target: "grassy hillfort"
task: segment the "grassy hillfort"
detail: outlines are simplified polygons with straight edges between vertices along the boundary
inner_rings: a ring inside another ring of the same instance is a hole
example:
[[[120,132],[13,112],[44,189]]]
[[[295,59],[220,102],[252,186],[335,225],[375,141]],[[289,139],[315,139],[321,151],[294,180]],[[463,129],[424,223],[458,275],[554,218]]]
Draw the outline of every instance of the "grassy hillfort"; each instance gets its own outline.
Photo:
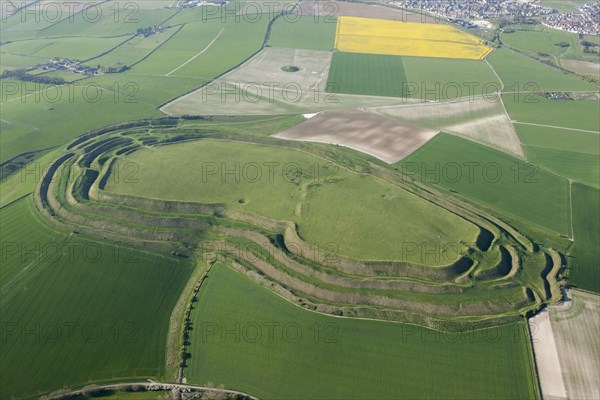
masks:
[[[3,5],[1,54],[0,239],[1,399],[164,399],[174,397],[212,399],[515,399],[597,393],[578,360],[592,364],[597,342],[586,321],[598,305],[600,200],[600,100],[593,35],[580,35],[543,25],[545,13],[524,21],[492,20],[490,25],[475,26],[414,11],[408,2],[282,2],[150,0],[127,5],[111,0],[93,6],[82,2],[55,21],[47,18],[50,1],[41,0],[20,8]]]

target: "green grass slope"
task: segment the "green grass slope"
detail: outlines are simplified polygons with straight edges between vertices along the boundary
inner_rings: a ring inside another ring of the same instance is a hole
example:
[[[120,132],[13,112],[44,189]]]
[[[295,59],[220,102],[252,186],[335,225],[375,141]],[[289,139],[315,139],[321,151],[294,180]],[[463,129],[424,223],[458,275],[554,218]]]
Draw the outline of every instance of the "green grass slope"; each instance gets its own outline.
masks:
[[[21,260],[21,252],[10,256],[9,271],[25,270],[18,280],[4,286],[0,303],[0,316],[3,326],[2,356],[0,360],[0,373],[2,377],[0,398],[37,398],[41,394],[67,387],[80,387],[92,382],[151,377],[160,378],[164,372],[166,340],[171,312],[191,272],[190,263],[124,246],[114,246],[71,234],[61,247],[57,245],[67,235],[57,232],[50,236],[52,228],[28,214],[32,213],[31,198],[25,198],[7,208],[11,216],[2,215],[3,243],[15,243],[27,249],[34,249],[37,245],[48,250]],[[5,230],[11,233],[5,236]]]
[[[202,140],[134,152],[127,160],[140,167],[135,176],[137,183],[109,180],[106,190],[118,193],[172,200],[194,201],[208,203],[224,203],[233,208],[281,220],[295,221],[303,238],[314,244],[333,243],[340,253],[356,258],[370,260],[407,258],[402,249],[404,243],[457,243],[457,239],[474,240],[479,232],[474,225],[399,188],[370,177],[359,175],[340,168],[327,168],[327,163],[311,155],[288,149],[224,141]],[[420,254],[412,254],[409,261],[423,263]],[[435,263],[443,265],[450,261],[438,259]],[[365,235],[365,230],[374,234]]]
[[[399,163],[398,167],[420,180],[431,183],[456,192],[465,197],[492,208],[506,216],[518,227],[529,232],[535,231],[532,223],[560,234],[568,234],[568,189],[566,180],[513,157],[492,149],[455,136],[440,134],[414,153]]]
[[[441,333],[410,325],[330,317],[307,311],[288,302],[224,265],[217,262],[200,292],[199,300],[192,314],[191,346],[186,375],[189,383],[219,385],[248,392],[262,399],[397,399],[401,398],[422,399],[449,398],[482,399],[533,398],[535,379],[528,351],[525,327],[521,323],[461,334]]]

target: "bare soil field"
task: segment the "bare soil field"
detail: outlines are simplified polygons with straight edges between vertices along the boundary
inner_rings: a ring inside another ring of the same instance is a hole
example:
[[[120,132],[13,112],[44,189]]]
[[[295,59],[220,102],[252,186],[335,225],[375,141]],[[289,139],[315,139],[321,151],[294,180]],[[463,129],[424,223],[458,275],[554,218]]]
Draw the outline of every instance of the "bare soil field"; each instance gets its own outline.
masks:
[[[600,339],[598,335],[600,328],[600,296],[579,291],[573,290],[568,293],[572,299],[559,306],[550,306],[550,318],[567,395],[567,399],[600,399]]]
[[[579,60],[575,60],[561,59],[560,62],[562,67],[570,70],[580,74],[589,75],[600,79],[600,64],[588,61]]]
[[[600,382],[597,377],[600,370],[600,341],[598,334],[600,327],[600,296],[571,289],[568,293],[569,300],[557,305],[552,305],[545,310],[529,320],[535,356],[541,387],[543,399],[600,399]]]
[[[309,0],[300,3],[300,8],[302,15],[310,16],[327,17],[352,16],[370,18],[410,22],[439,23],[437,19],[430,16],[423,15],[416,13],[375,4],[356,3],[339,1],[315,1]]]
[[[529,319],[529,323],[533,345],[535,358],[540,382],[542,395],[544,399],[566,399],[566,392],[561,369],[561,365],[556,347],[554,335],[549,311],[547,309]]]
[[[195,91],[176,99],[162,107],[161,111],[173,115],[238,115],[308,113],[334,109],[346,109],[412,103],[420,101],[416,99],[402,99],[391,97],[353,95],[325,92],[332,52],[324,51],[268,47],[239,67],[218,79]]]
[[[491,146],[505,152],[524,157],[524,152],[510,119],[499,101],[488,101],[482,98],[468,98],[459,101],[432,103],[409,104],[390,107],[384,107],[377,109],[379,113],[393,117],[421,126],[461,136],[474,141]]]
[[[357,110],[343,110],[339,111],[327,111],[313,117],[302,123],[275,135],[274,137],[291,140],[316,142],[341,145],[376,157],[390,164],[394,164],[413,152],[435,136],[438,132],[383,117],[372,112]]]

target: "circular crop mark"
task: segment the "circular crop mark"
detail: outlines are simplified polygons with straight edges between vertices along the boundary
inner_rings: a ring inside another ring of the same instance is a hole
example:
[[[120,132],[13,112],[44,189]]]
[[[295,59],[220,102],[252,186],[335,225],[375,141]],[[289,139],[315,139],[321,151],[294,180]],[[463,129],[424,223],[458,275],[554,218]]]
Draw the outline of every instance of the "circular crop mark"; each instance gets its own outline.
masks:
[[[281,67],[281,69],[286,72],[296,72],[300,70],[300,68],[296,66],[292,65],[288,65]]]

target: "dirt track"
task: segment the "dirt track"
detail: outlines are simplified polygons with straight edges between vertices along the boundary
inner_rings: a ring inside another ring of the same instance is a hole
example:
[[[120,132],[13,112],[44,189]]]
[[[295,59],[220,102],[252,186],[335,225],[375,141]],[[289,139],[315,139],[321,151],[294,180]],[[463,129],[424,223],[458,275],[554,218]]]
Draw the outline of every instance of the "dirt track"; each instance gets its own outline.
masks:
[[[336,144],[354,149],[373,156],[391,164],[396,163],[416,150],[436,135],[436,131],[418,127],[402,122],[386,118],[371,112],[357,110],[326,111],[306,121],[287,130],[273,136],[289,140],[308,141],[332,144]]]

